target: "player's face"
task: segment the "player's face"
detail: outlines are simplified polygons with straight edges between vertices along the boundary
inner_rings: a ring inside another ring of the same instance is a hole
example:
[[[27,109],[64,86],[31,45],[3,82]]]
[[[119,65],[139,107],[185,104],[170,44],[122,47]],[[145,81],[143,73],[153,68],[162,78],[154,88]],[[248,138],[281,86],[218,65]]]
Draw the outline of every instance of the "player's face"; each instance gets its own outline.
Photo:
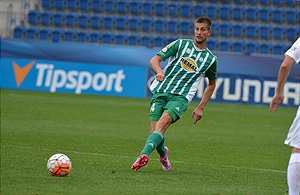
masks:
[[[207,24],[205,23],[195,23],[194,26],[194,38],[197,43],[200,44],[204,43],[210,35],[211,34],[211,30],[209,30]]]

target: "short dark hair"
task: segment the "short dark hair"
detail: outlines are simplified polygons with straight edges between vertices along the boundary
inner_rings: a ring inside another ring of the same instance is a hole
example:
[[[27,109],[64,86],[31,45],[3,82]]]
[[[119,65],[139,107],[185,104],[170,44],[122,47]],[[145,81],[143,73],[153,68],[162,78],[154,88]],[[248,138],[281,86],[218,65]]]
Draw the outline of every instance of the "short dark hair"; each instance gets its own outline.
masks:
[[[210,31],[212,24],[211,20],[207,17],[203,16],[196,18],[194,22],[195,23],[206,23],[208,27],[208,31],[209,29]]]

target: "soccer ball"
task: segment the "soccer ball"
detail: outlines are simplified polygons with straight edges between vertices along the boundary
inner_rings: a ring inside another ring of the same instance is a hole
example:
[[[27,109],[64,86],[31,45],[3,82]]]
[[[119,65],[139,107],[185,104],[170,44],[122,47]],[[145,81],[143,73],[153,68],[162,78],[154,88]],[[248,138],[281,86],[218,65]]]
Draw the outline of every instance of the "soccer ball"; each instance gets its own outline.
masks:
[[[63,154],[54,154],[48,159],[47,164],[47,168],[51,175],[53,176],[62,177],[66,176],[70,173],[72,166],[70,159],[65,155]]]

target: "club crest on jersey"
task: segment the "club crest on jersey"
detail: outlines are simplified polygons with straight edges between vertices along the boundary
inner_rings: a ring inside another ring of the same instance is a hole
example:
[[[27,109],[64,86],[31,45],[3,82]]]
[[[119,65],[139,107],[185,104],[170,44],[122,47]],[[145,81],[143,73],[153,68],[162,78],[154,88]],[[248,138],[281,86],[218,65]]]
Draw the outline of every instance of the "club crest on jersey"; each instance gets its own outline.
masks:
[[[182,68],[188,72],[196,72],[197,68],[197,65],[195,61],[191,58],[186,57],[182,57],[180,60]]]

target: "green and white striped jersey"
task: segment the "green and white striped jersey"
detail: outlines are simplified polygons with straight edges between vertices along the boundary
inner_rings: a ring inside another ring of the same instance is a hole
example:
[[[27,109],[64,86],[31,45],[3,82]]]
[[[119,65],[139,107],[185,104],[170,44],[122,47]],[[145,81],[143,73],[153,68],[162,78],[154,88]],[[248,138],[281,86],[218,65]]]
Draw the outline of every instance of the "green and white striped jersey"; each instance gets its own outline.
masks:
[[[155,79],[151,85],[150,90],[154,93],[167,93],[184,96],[188,99],[189,103],[193,98],[197,90],[200,81],[204,76],[211,80],[215,80],[217,72],[217,58],[208,48],[201,50],[195,46],[193,40],[185,39],[179,39],[164,47],[158,54],[164,61],[169,58],[169,60],[167,64],[163,70],[165,74],[165,78],[163,82],[159,82]]]

